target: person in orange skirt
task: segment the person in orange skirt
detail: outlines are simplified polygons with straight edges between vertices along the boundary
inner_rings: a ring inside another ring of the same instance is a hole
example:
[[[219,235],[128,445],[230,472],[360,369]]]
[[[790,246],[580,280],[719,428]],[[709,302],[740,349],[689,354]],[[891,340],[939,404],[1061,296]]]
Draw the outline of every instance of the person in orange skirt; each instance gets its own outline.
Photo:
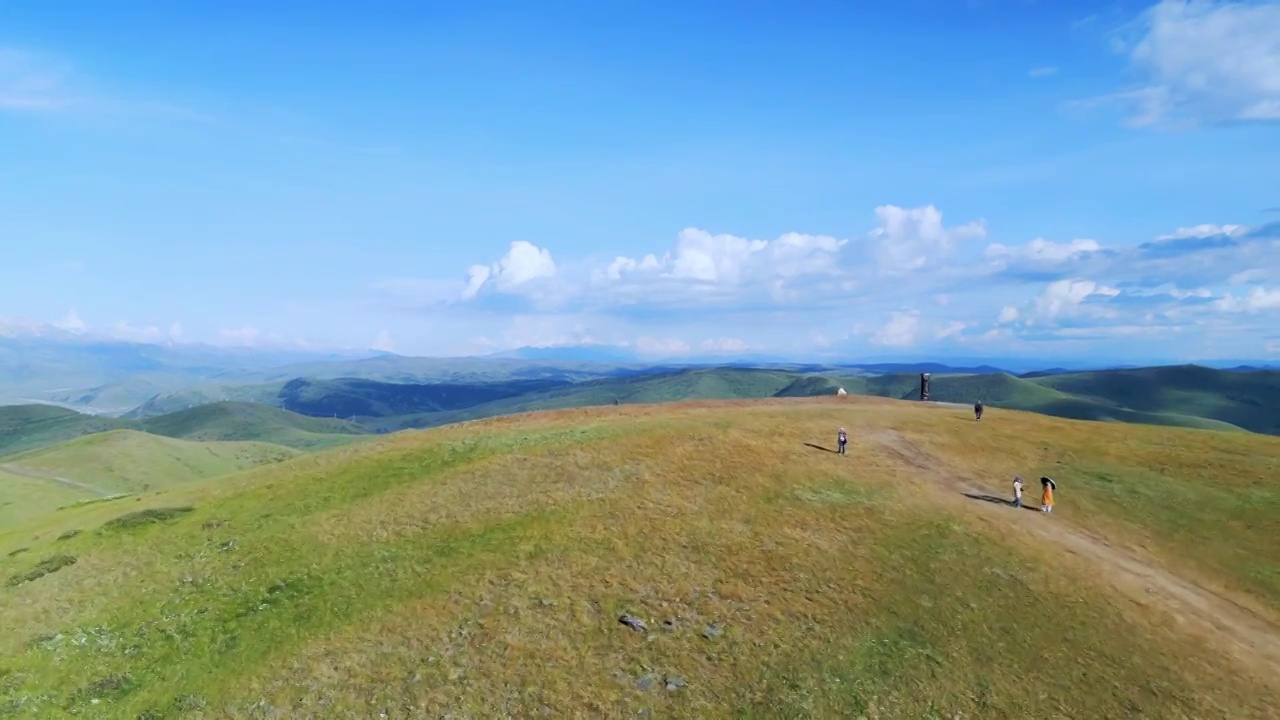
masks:
[[[1041,508],[1042,512],[1052,512],[1054,502],[1053,493],[1056,488],[1056,483],[1050,478],[1045,476],[1040,478],[1042,485],[1042,495]]]

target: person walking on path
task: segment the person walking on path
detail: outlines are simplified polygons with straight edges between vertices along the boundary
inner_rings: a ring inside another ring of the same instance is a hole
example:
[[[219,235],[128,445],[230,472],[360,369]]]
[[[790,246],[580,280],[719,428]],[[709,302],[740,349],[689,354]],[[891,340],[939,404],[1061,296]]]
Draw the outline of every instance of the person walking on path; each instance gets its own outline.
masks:
[[[1040,478],[1042,485],[1042,495],[1041,508],[1042,512],[1052,512],[1054,502],[1053,493],[1056,488],[1056,483],[1050,478],[1045,476]]]
[[[974,407],[975,417],[977,421],[981,420],[983,412],[983,405],[981,401],[978,401]]]
[[[846,455],[847,434],[845,428],[841,427],[838,432],[838,453],[842,455]]]
[[[1023,479],[1019,476],[1015,476],[1013,483],[1014,493],[1013,506],[1016,508],[1022,508]]]

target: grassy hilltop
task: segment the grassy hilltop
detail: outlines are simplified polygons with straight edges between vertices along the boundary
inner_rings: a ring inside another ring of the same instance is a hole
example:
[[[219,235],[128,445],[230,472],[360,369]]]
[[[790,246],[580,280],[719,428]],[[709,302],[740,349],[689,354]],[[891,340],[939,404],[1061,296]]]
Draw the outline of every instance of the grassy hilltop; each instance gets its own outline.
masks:
[[[260,404],[217,403],[139,421],[85,415],[62,408],[38,405],[0,407],[0,529],[77,502],[146,491],[222,475],[266,463],[283,461],[299,454],[354,442],[369,437],[363,428],[339,420],[307,417]]]
[[[667,717],[1272,718],[1280,709],[1280,439],[1261,435],[1087,423],[1008,411],[974,423],[968,410],[866,397],[630,405],[509,417],[391,436],[146,495],[77,506],[0,535],[0,717],[499,717]],[[1058,510],[1050,516],[999,504],[1015,471],[1032,481],[1044,472],[1059,479]],[[839,424],[851,430],[851,458],[827,452]],[[618,621],[625,612],[647,623],[641,632]]]

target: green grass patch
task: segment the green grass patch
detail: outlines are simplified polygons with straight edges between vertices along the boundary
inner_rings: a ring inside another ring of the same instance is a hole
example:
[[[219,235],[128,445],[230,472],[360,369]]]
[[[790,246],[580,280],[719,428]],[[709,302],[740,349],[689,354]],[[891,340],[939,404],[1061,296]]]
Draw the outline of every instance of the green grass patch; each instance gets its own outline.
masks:
[[[121,530],[157,524],[167,522],[187,513],[194,511],[194,507],[185,506],[181,507],[173,507],[151,508],[129,513],[111,520],[102,526],[102,530],[106,531]]]

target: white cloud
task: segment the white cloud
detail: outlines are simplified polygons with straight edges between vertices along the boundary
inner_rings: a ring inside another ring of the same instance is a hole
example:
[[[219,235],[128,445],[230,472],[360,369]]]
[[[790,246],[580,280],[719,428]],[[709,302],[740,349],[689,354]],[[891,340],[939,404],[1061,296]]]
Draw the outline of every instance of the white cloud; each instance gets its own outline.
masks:
[[[634,344],[634,349],[640,354],[663,356],[686,354],[692,349],[686,342],[673,338],[662,339],[645,336],[638,338]]]
[[[71,310],[63,319],[53,325],[66,331],[78,334],[83,333],[87,330],[87,326],[75,310]]]
[[[1002,308],[997,320],[998,324],[1007,324],[1016,321],[1019,316],[1019,312],[1017,308],[1013,306],[1007,305]]]
[[[788,233],[774,240],[749,239],[729,234],[712,234],[704,230],[690,227],[679,232],[674,249],[659,257],[651,252],[638,260],[620,255],[602,271],[595,272],[593,279],[597,284],[608,281],[624,281],[629,279],[666,280],[720,287],[738,287],[749,284],[764,284],[810,274],[830,274],[837,269],[837,252],[849,241],[827,236]]]
[[[885,325],[872,335],[870,342],[877,345],[894,346],[902,347],[914,345],[916,341],[920,323],[918,315],[913,312],[893,312]]]
[[[970,326],[970,324],[962,321],[953,321],[945,326],[937,330],[934,335],[935,339],[943,339],[954,336],[958,334]]]
[[[490,266],[474,265],[469,268],[467,282],[460,295],[461,300],[472,300],[486,287],[491,286],[498,292],[506,294],[520,294],[535,297],[545,297],[546,284],[557,277],[558,268],[549,250],[535,245],[527,241],[519,240],[511,243],[506,254]]]
[[[1280,5],[1272,2],[1212,2],[1205,0],[1164,0],[1145,12],[1137,25],[1142,37],[1130,45],[1123,43],[1134,69],[1144,77],[1144,86],[1112,97],[1132,105],[1131,125],[1148,126],[1172,123],[1196,124],[1235,121],[1280,120]]]
[[[1058,280],[1048,284],[1035,301],[1035,311],[1038,318],[1052,319],[1080,305],[1087,299],[1094,296],[1113,297],[1119,294],[1119,290],[1099,284],[1091,280],[1079,279]]]
[[[180,339],[181,327],[176,323],[171,325],[168,332],[153,324],[138,325],[123,321],[117,321],[108,329],[107,334],[111,337],[130,342],[153,344],[169,342],[176,342]],[[176,327],[180,335],[174,336],[172,332]]]
[[[749,350],[751,346],[743,340],[736,338],[726,338],[710,339],[703,340],[699,348],[705,352],[726,353],[743,352]]]
[[[882,274],[897,274],[919,270],[948,256],[957,242],[985,237],[986,232],[985,223],[979,220],[954,228],[944,228],[941,212],[933,205],[908,209],[890,205],[875,208],[875,215],[879,226],[867,236],[873,244],[873,253]]]
[[[390,332],[386,330],[382,330],[378,334],[371,345],[371,349],[384,352],[394,352],[396,348],[396,344]]]
[[[1256,313],[1260,311],[1280,308],[1280,287],[1271,289],[1265,289],[1261,287],[1254,287],[1247,295],[1238,298],[1230,293],[1213,303],[1214,308],[1225,312],[1240,313]]]
[[[1028,73],[1029,77],[1036,78],[1042,78],[1054,75],[1058,72],[1058,68],[1053,66],[1044,66],[1031,69]]]
[[[261,331],[253,327],[245,326],[239,328],[223,329],[218,332],[218,340],[219,344],[228,345],[236,347],[254,347],[262,335]]]
[[[1047,263],[1059,263],[1080,258],[1085,255],[1102,251],[1102,246],[1094,239],[1075,239],[1067,243],[1058,243],[1042,238],[1035,238],[1024,245],[1012,247],[997,243],[990,244],[984,253],[990,261],[1005,262],[1012,260],[1026,260]]]
[[[1203,224],[1191,227],[1181,227],[1172,233],[1159,235],[1154,238],[1158,241],[1163,241],[1193,238],[1203,238],[1221,235],[1230,236],[1239,236],[1248,232],[1249,228],[1242,225],[1224,225]]]

